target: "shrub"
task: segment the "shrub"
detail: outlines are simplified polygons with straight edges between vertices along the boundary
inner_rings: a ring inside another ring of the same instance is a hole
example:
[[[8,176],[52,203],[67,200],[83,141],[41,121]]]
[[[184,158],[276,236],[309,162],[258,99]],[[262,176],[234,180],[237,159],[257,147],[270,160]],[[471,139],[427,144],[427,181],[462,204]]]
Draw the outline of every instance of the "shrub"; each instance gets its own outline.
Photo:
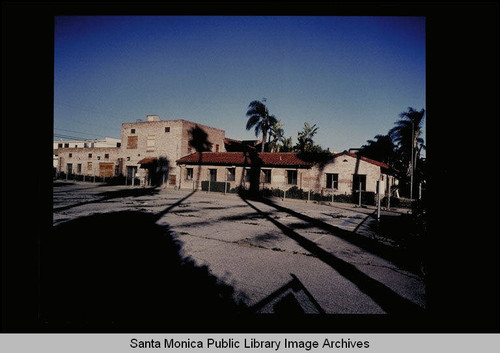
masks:
[[[375,192],[362,192],[361,195],[361,203],[367,205],[376,205],[375,200],[376,200],[375,196]],[[351,202],[357,204],[359,203],[359,194],[358,192],[354,192],[351,198]]]
[[[307,199],[307,193],[300,189],[296,186],[293,186],[286,191],[286,198],[303,199]]]
[[[202,181],[201,183],[201,187],[202,191],[220,192],[224,192],[224,190],[230,190],[229,186],[230,184],[229,183],[221,182],[216,182]],[[209,186],[210,183],[210,190],[208,190]]]
[[[392,196],[390,198],[390,207],[399,207],[400,203],[400,199],[396,197]],[[381,201],[381,205],[383,206],[387,206],[387,197],[384,197]]]

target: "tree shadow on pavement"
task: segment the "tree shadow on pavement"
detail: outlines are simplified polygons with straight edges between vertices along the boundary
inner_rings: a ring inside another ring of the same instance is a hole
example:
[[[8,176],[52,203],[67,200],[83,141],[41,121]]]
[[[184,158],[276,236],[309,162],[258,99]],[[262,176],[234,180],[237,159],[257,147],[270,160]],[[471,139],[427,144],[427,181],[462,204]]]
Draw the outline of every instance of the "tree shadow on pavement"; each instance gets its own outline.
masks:
[[[266,198],[259,198],[254,200],[263,203],[276,209],[281,212],[283,212],[302,220],[307,223],[301,225],[297,224],[297,228],[302,228],[315,227],[328,232],[340,238],[373,254],[395,263],[405,269],[415,273],[419,273],[420,267],[420,262],[415,259],[415,254],[411,254],[404,248],[398,248],[382,243],[375,239],[356,233],[356,232],[368,217],[372,217],[373,213],[366,216],[362,222],[352,231],[346,230],[335,226],[278,204]]]
[[[361,271],[351,264],[324,250],[313,242],[302,236],[289,227],[281,223],[249,202],[245,199],[243,199],[246,203],[258,213],[262,215],[269,221],[275,225],[286,235],[295,241],[306,250],[331,267],[348,280],[355,284],[360,290],[371,298],[386,312],[391,315],[400,316],[410,315],[415,316],[422,314],[423,310],[420,306],[401,296],[380,282],[372,278]]]
[[[92,200],[70,205],[58,207],[54,207],[53,211],[57,212],[62,211],[76,207],[84,205],[106,201],[117,198],[134,197],[138,197],[145,196],[154,195],[158,193],[160,189],[156,187],[150,188],[130,188],[108,191],[97,194],[100,198]]]
[[[158,214],[124,211],[84,217],[55,226],[52,232],[44,236],[41,245],[40,303],[42,328],[50,332],[80,332],[102,330],[106,332],[121,332],[128,330],[135,332],[154,332],[158,330],[181,330],[212,327],[228,322],[220,319],[232,317],[246,310],[245,298],[236,294],[232,287],[211,274],[206,266],[199,266],[190,258],[183,255],[181,246],[167,226],[157,226]]]

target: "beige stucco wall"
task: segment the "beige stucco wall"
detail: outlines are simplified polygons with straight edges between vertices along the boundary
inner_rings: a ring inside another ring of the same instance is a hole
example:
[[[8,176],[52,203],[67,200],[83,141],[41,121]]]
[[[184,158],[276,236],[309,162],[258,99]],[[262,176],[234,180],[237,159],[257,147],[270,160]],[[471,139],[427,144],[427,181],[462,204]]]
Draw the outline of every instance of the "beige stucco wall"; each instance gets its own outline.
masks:
[[[180,165],[181,181],[180,187],[183,189],[190,189],[194,188],[201,189],[201,181],[205,181],[209,179],[209,170],[214,169],[217,171],[216,176],[216,182],[226,182],[230,184],[229,190],[242,185],[246,188],[249,188],[249,183],[245,177],[249,173],[247,168],[244,168],[240,166],[230,166],[190,165]],[[309,172],[305,169],[289,168],[271,168],[265,167],[261,170],[271,170],[271,184],[262,182],[260,186],[262,188],[278,188],[282,190],[287,190],[294,186],[301,188],[303,187],[303,181],[302,181]],[[296,170],[298,174],[297,177],[297,185],[287,184],[287,170]],[[226,180],[227,168],[235,168],[235,180],[233,181]],[[193,179],[189,180],[187,178],[187,169],[193,168]]]
[[[206,132],[208,141],[212,143],[212,150],[215,151],[218,146],[220,152],[225,152],[224,145],[225,131],[199,124],[183,120],[170,120],[168,121],[151,121],[122,124],[121,137],[122,135],[121,156],[123,159],[123,167],[122,172],[125,176],[127,166],[139,167],[138,162],[144,158],[158,158],[162,157],[168,159],[170,167],[169,175],[175,175],[176,181],[176,185],[167,184],[167,187],[179,187],[180,170],[175,161],[182,157],[195,152],[189,145],[190,136],[189,131],[197,125]],[[137,148],[129,148],[128,143],[129,136],[137,136]],[[169,132],[164,131],[166,127],[170,128]],[[132,129],[136,130],[132,134]],[[143,175],[139,172],[139,176]]]
[[[58,149],[59,167],[60,172],[66,173],[68,169],[67,167],[68,163],[72,163],[72,173],[75,174],[90,176],[99,175],[99,163],[113,163],[113,167],[117,166],[120,150],[120,148],[116,147],[108,147],[106,148],[68,148]],[[92,162],[91,169],[88,169],[88,162]],[[81,164],[81,172],[78,172],[78,164]],[[93,156],[89,158],[89,153]],[[108,154],[108,158],[106,158],[106,154]]]
[[[385,195],[388,178],[391,185],[394,184],[394,178],[382,172],[381,167],[371,163],[345,155],[341,155],[334,160],[323,166],[315,165],[310,168],[277,168],[263,167],[262,170],[271,169],[271,183],[261,183],[260,187],[287,190],[295,185],[288,184],[287,175],[287,170],[297,170],[297,187],[306,191],[310,190],[315,193],[320,193],[324,195],[331,195],[332,189],[326,188],[327,182],[327,174],[338,174],[338,188],[333,190],[334,194],[351,194],[353,191],[353,175],[356,173],[360,175],[366,175],[366,191],[371,192],[376,192],[377,181],[380,181],[380,192]],[[181,188],[191,189],[201,187],[198,182],[198,175],[200,181],[208,180],[209,173],[209,169],[217,169],[217,182],[224,182],[226,170],[229,166],[191,165],[181,165]],[[249,184],[244,182],[244,177],[242,180],[243,167],[237,165],[235,181],[229,181],[231,189],[243,184],[246,188]],[[186,180],[186,168],[193,168],[193,180]]]
[[[378,166],[359,159],[357,159],[347,155],[340,155],[332,161],[327,164],[323,167],[316,165],[313,167],[306,184],[307,189],[311,188],[317,192],[323,191],[324,194],[331,194],[331,189],[326,189],[326,174],[338,174],[338,189],[334,190],[334,194],[348,194],[352,193],[353,187],[353,178],[354,174],[362,175],[366,175],[366,191],[371,192],[376,192],[376,182],[381,179],[381,168]],[[357,191],[358,186],[354,187]]]

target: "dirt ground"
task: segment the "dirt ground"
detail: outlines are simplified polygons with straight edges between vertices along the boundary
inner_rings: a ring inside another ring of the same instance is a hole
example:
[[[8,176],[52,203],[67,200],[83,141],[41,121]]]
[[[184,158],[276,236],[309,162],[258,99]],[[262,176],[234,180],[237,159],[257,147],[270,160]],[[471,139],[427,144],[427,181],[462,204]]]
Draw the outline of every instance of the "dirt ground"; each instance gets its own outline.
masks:
[[[206,271],[206,275],[230,291],[232,301],[254,313],[379,314],[419,313],[425,306],[425,282],[418,272],[403,264],[405,256],[399,253],[390,240],[382,238],[374,229],[376,210],[372,208],[360,208],[350,204],[319,204],[312,202],[276,199],[254,200],[242,199],[239,195],[124,186],[109,186],[102,184],[56,182],[53,191],[53,224],[55,229],[65,229],[63,236],[67,240],[87,226],[87,234],[99,229],[109,229],[99,236],[102,242],[111,233],[125,234],[135,242],[145,239],[148,228],[142,227],[139,219],[130,226],[115,227],[140,216],[146,216],[154,229],[166,230],[178,246],[180,262]],[[112,219],[113,226],[105,227],[113,215],[121,215]],[[84,226],[75,224],[83,220],[89,220]],[[386,216],[392,213],[383,211]]]

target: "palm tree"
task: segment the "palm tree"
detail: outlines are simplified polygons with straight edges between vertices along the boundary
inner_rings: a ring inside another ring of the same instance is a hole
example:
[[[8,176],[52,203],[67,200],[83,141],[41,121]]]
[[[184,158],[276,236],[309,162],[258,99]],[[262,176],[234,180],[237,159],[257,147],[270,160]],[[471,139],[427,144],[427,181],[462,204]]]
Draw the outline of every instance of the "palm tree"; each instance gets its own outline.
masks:
[[[362,146],[360,152],[359,150],[359,155],[376,160],[377,161],[385,163],[392,166],[396,159],[396,153],[395,151],[396,147],[392,140],[391,136],[387,135],[376,135],[375,140],[368,140],[366,145]]]
[[[389,135],[397,145],[400,156],[402,162],[408,166],[407,171],[407,175],[410,174],[410,198],[412,198],[413,190],[413,176],[415,167],[414,162],[418,157],[422,148],[424,149],[423,140],[420,136],[422,131],[422,124],[425,113],[424,109],[417,111],[410,107],[409,107],[407,112],[403,112],[399,115],[401,119],[395,123],[397,125],[389,131]]]
[[[283,128],[284,124],[282,124],[279,120],[271,126],[269,136],[270,152],[279,152],[281,146],[278,145],[279,140],[281,142],[284,137],[284,130]]]
[[[293,151],[293,140],[291,136],[287,138],[283,136],[280,141],[283,144],[280,146],[280,150],[284,152],[289,152]]]
[[[297,149],[302,152],[307,152],[311,150],[314,144],[312,137],[317,133],[318,128],[315,123],[311,127],[309,123],[305,122],[304,124],[304,128],[303,130],[298,132],[298,137],[297,135],[298,142],[296,146]]]
[[[267,139],[267,135],[272,125],[276,123],[277,119],[272,115],[270,115],[268,110],[264,103],[260,101],[257,100],[250,102],[246,115],[249,118],[246,125],[246,129],[249,130],[255,127],[255,132],[256,138],[261,131],[263,133],[261,152],[264,152],[265,143]]]

